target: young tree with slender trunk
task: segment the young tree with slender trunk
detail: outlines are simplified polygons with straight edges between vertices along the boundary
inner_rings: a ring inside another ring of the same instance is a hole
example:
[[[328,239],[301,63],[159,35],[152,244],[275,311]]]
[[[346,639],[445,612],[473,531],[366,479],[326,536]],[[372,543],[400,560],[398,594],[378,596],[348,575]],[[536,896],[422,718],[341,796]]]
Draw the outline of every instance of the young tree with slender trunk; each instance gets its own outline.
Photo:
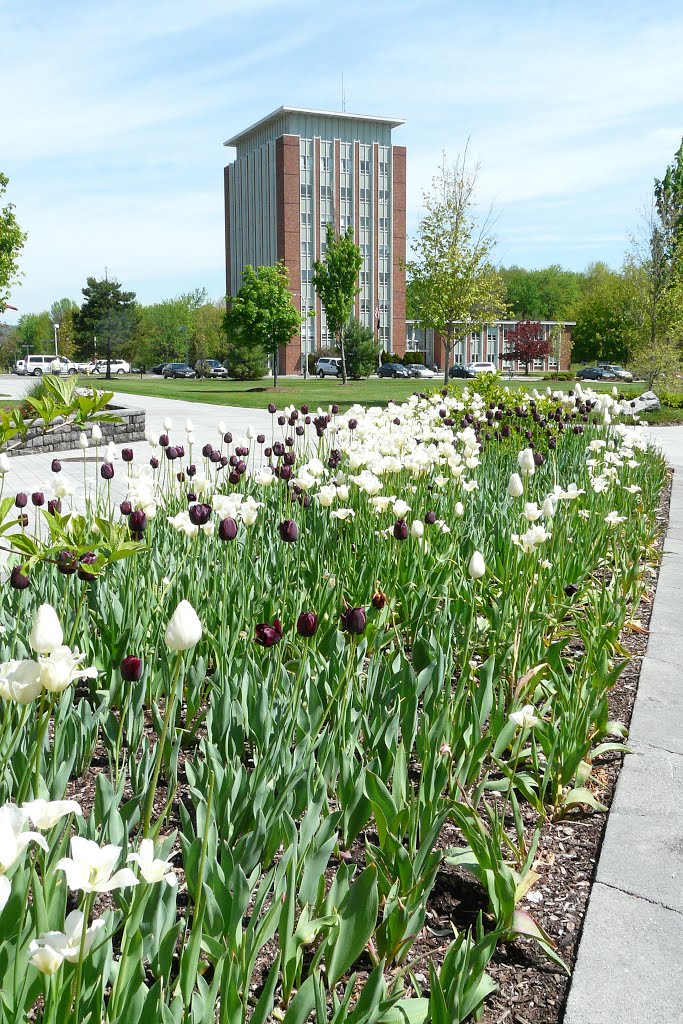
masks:
[[[342,367],[342,380],[345,385],[348,379],[347,375],[344,334],[351,318],[355,298],[359,291],[358,275],[363,262],[359,247],[353,242],[353,230],[349,227],[343,235],[335,236],[333,225],[328,222],[326,232],[326,249],[323,261],[315,261],[313,280],[316,291],[325,309],[328,327],[336,338],[341,357]]]
[[[526,320],[517,324],[507,332],[507,339],[508,349],[504,354],[502,358],[507,361],[517,360],[525,363],[525,372],[528,376],[530,364],[535,360],[544,358],[550,353],[550,341],[546,340],[540,322],[534,322]]]
[[[18,257],[26,241],[27,235],[21,230],[14,213],[14,206],[11,202],[0,208],[0,313],[5,310],[10,288],[17,280],[19,276],[18,267]],[[0,201],[5,194],[9,180],[6,176],[0,173]]]
[[[479,167],[468,167],[466,151],[450,168],[444,157],[439,174],[433,179],[432,190],[423,194],[425,209],[412,244],[414,259],[407,263],[407,271],[412,282],[416,301],[418,319],[423,327],[432,329],[443,337],[445,346],[444,383],[448,383],[448,374],[454,340],[472,331],[481,330],[485,325],[502,317],[506,311],[505,285],[492,262],[495,241],[491,233],[492,211],[482,218],[477,217],[475,195]]]

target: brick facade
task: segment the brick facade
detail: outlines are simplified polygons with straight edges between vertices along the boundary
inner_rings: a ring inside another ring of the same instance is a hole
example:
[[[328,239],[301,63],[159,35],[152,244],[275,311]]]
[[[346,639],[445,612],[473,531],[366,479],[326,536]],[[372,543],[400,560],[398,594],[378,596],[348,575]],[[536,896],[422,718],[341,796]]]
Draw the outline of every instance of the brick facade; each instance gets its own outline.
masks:
[[[297,285],[300,280],[300,209],[299,140],[297,136],[283,135],[276,140],[277,256],[278,260],[284,261],[289,271],[291,290],[297,291]],[[301,356],[300,347],[293,342],[288,346],[282,346],[279,351],[279,371],[284,374],[301,373]]]
[[[393,205],[392,210],[392,254],[391,333],[394,353],[403,357],[406,349],[406,273],[405,269],[406,249],[406,147],[392,146],[392,171],[393,175],[392,188]]]

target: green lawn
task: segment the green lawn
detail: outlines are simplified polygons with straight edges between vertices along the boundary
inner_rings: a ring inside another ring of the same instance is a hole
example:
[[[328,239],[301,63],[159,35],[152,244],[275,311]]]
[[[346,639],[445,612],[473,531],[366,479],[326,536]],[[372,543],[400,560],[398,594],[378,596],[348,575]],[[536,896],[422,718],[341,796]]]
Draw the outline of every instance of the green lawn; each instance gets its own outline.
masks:
[[[136,395],[146,395],[221,405],[263,409],[272,401],[280,408],[290,404],[298,406],[306,403],[313,409],[337,403],[342,411],[355,403],[384,406],[391,400],[402,401],[416,391],[426,391],[440,385],[440,380],[370,378],[366,380],[349,382],[346,386],[332,377],[321,380],[314,377],[307,380],[281,379],[276,390],[267,377],[260,381],[207,380],[203,379],[175,380],[148,375],[141,377],[115,377],[109,386],[114,390]],[[548,385],[555,389],[568,390],[574,382],[565,382],[519,379],[501,382],[513,388],[536,388],[542,392]],[[622,387],[623,393],[640,393],[645,385],[635,384]],[[597,385],[600,390],[611,390],[612,384]],[[460,386],[475,382],[458,380],[454,384]],[[102,388],[108,385],[100,378],[97,385]]]

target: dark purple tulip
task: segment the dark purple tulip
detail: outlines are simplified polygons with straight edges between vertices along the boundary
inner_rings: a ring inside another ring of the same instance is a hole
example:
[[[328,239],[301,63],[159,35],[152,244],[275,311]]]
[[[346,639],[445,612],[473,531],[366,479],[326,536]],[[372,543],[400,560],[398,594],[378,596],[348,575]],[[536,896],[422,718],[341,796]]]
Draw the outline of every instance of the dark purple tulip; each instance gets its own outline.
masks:
[[[103,479],[107,480],[111,480],[114,476],[114,466],[110,463],[103,463],[100,469],[100,473]]]
[[[300,495],[298,499],[299,504],[306,508],[310,507],[312,500],[310,494],[305,493]]]
[[[578,587],[574,584],[568,584],[564,589],[565,594],[569,597],[573,597],[578,591]]]
[[[127,655],[122,661],[120,665],[120,672],[123,679],[130,682],[136,682],[140,680],[142,673],[142,661],[139,657],[132,655]]]
[[[185,474],[182,470],[176,473],[176,478],[179,483],[184,483],[185,481]]]
[[[286,424],[286,420],[285,416],[281,415],[277,417],[277,422],[279,426],[283,426]]]
[[[62,470],[61,462],[57,459],[53,459],[51,465],[51,469],[53,473],[58,473]]]
[[[364,608],[360,607],[348,608],[341,614],[341,621],[342,629],[352,635],[361,635],[365,630],[367,622],[367,617]]]
[[[235,485],[239,484],[241,478],[238,472],[233,470],[228,476],[228,480],[230,484]]]
[[[235,468],[239,475],[245,475],[247,468],[247,464],[244,460],[240,460]]]
[[[165,450],[166,457],[169,461],[173,461],[178,457],[178,453],[177,449],[173,446],[168,446]]]
[[[178,458],[184,458],[185,456],[185,450],[183,445],[176,445],[175,448],[177,455]]]
[[[282,480],[286,481],[292,478],[293,472],[291,465],[283,465],[280,469],[279,475]]]
[[[402,519],[397,519],[393,528],[393,534],[396,539],[402,541],[407,539],[409,532],[406,521]]]
[[[26,527],[29,523],[29,519],[27,513],[21,513],[17,518],[17,523],[22,527]]]
[[[209,461],[214,464],[220,463],[222,458],[221,453],[217,450],[212,450],[209,456]]]
[[[273,453],[277,458],[281,457],[285,454],[285,450],[284,446],[281,441],[276,441],[273,445]]]
[[[160,447],[165,448],[169,445],[169,435],[163,432],[159,437],[159,443]]]
[[[300,437],[304,435],[305,431],[305,427],[302,425],[297,425],[295,428],[295,434]]]
[[[318,628],[318,616],[314,613],[309,611],[307,612],[302,612],[299,617],[296,625],[297,631],[302,637],[309,638],[315,634]]]
[[[539,467],[543,465],[545,460],[543,454],[540,452],[535,452],[533,457],[535,465]]]
[[[375,609],[380,611],[386,606],[387,598],[383,591],[376,591],[373,595],[372,600],[372,604]]]
[[[123,462],[132,462],[134,457],[133,449],[129,448],[123,448],[121,454]]]
[[[256,635],[254,638],[254,642],[266,648],[271,648],[281,641],[283,634],[281,621],[276,618],[271,625],[264,623],[260,623],[256,625],[255,630]]]
[[[122,515],[129,516],[132,511],[132,505],[130,501],[124,500],[120,505],[120,511]]]
[[[304,416],[308,414],[309,412],[309,407],[305,404],[301,406],[301,412]]]
[[[268,412],[272,415],[276,413],[277,409],[276,405],[274,403],[270,402],[268,405]]]
[[[332,404],[331,409],[332,414],[335,415],[339,413],[339,406],[335,403],[336,404]]]
[[[228,464],[234,469],[237,465],[239,460],[237,454],[234,454],[230,456],[228,460]]]
[[[34,506],[39,507],[44,504],[45,500],[43,492],[33,492],[31,496],[31,501]]]
[[[57,568],[59,572],[65,575],[72,575],[77,571],[78,565],[78,561],[75,555],[71,551],[63,550],[57,554]]]
[[[358,424],[356,419],[354,418],[353,418],[348,421],[348,428],[352,431],[356,429]]]
[[[202,455],[205,457],[209,457],[213,451],[213,447],[208,441],[202,448]]]
[[[225,468],[229,464],[229,460],[228,456],[224,455],[222,455],[220,460],[220,464],[221,468]],[[239,467],[239,462],[238,465]]]
[[[30,583],[29,577],[21,572],[20,566],[16,566],[11,570],[10,577],[10,584],[13,589],[19,590],[23,590],[29,587]]]
[[[61,513],[62,508],[60,499],[52,499],[47,501],[47,512],[54,516]]]
[[[151,459],[150,457],[150,466],[154,469],[158,469],[159,465],[159,461],[156,457],[152,457]]]
[[[428,525],[433,525],[436,521],[436,514],[432,509],[426,513],[424,521]]]
[[[294,466],[296,461],[296,457],[295,453],[291,452],[286,452],[283,458],[283,465]]]
[[[28,502],[28,495],[24,492],[17,492],[15,499],[15,506],[18,508],[25,508]]]
[[[287,447],[293,447],[295,443],[294,438],[288,435],[285,439],[285,443]]]
[[[195,464],[191,464],[190,466],[186,467],[186,473],[189,478],[195,477],[193,476],[196,475],[196,468]]]
[[[286,519],[281,522],[278,527],[279,533],[282,540],[287,543],[292,543],[297,541],[298,537],[298,527],[295,521],[290,519]]]
[[[219,539],[225,542],[232,541],[236,538],[238,530],[237,522],[231,517],[227,517],[220,521],[218,531]]]
[[[142,536],[147,524],[147,516],[143,510],[134,510],[129,517],[129,527],[133,538],[139,540]]]
[[[233,436],[231,432],[226,432],[223,436],[223,441],[227,444],[231,444],[233,440]]]
[[[264,453],[265,457],[269,458],[271,457],[273,453],[273,449],[271,447],[267,447],[264,449]]]
[[[190,520],[193,525],[200,526],[206,525],[209,521],[212,512],[212,508],[209,504],[201,503],[197,503],[190,506],[188,512]]]
[[[256,439],[258,444],[262,445],[265,444],[266,439],[264,434],[258,434]]]
[[[96,553],[88,552],[83,555],[79,558],[80,565],[78,569],[78,575],[80,579],[87,582],[95,579],[96,575],[83,568],[84,565],[91,565],[95,563],[97,559]]]
[[[197,501],[197,497],[196,493],[192,492],[188,492],[187,495],[187,499],[188,503],[196,502]]]

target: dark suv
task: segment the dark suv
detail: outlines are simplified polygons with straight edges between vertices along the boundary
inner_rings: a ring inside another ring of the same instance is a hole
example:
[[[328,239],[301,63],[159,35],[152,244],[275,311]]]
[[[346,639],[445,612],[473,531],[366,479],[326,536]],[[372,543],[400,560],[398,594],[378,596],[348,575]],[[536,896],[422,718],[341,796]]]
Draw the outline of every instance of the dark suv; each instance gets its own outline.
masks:
[[[196,376],[195,372],[187,363],[179,362],[173,362],[165,365],[162,371],[164,378],[192,378]]]

